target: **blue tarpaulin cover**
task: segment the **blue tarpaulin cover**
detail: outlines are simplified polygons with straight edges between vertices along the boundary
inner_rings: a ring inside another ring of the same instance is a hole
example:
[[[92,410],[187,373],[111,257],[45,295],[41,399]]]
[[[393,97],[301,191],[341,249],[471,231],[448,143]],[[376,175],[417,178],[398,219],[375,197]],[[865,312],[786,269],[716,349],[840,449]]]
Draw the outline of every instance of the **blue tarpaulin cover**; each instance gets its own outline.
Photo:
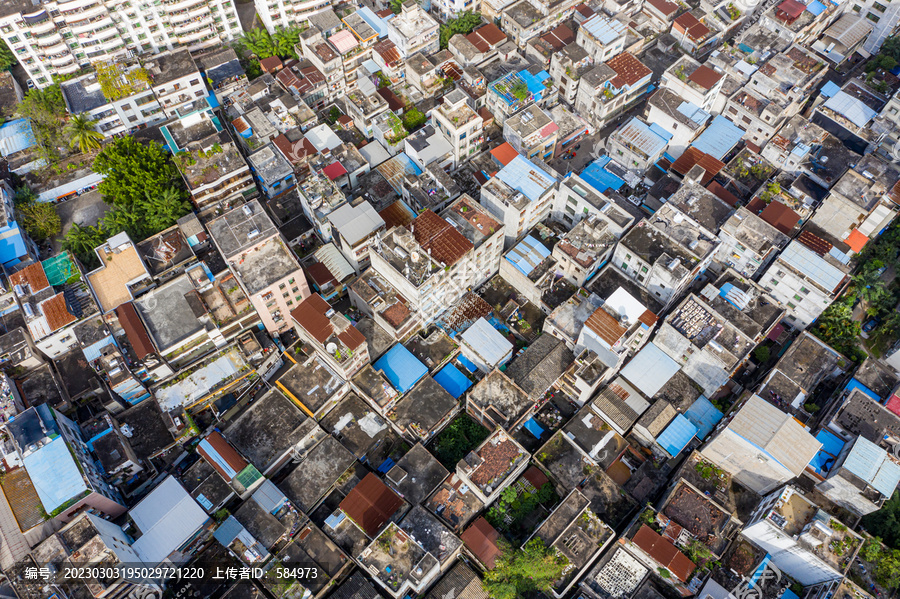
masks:
[[[837,456],[844,446],[844,442],[834,434],[827,430],[822,430],[816,436],[816,440],[822,444],[822,448],[818,451],[812,460],[810,465],[816,473],[823,475],[829,471]]]
[[[848,395],[852,390],[857,389],[864,393],[875,401],[880,403],[882,399],[877,393],[870,389],[855,378],[852,378],[845,388]]]
[[[542,434],[545,432],[544,428],[533,418],[531,418],[525,422],[523,426],[524,428],[538,439],[540,439]]]
[[[448,364],[443,368],[434,376],[434,380],[452,396],[457,399],[472,386],[472,381],[468,378],[458,369],[452,364]]]
[[[580,175],[580,177],[600,192],[605,192],[610,189],[617,191],[624,186],[625,181],[604,168],[611,161],[611,157],[607,156],[602,156],[587,166]]]
[[[468,370],[473,373],[477,371],[477,366],[464,356],[460,353],[457,357],[458,362],[462,365]]]
[[[409,390],[423,377],[428,373],[428,368],[423,364],[406,348],[398,343],[373,364],[375,369],[381,371],[392,385],[402,394]]]

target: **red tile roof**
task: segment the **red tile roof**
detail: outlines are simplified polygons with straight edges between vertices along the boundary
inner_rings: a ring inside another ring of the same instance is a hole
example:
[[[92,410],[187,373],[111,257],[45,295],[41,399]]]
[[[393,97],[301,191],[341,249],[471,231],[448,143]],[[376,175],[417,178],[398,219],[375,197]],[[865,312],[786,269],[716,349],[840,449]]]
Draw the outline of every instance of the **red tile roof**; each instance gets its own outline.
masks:
[[[541,36],[540,39],[548,45],[554,51],[558,51],[575,41],[575,37],[570,28],[566,25],[562,24]]]
[[[466,35],[466,39],[474,45],[480,52],[485,53],[506,41],[507,37],[495,24],[489,23],[477,29],[470,34]]]
[[[722,161],[691,146],[687,148],[683,154],[672,164],[671,169],[682,176],[686,176],[694,166],[699,165],[705,170],[705,174],[701,180],[702,185],[709,183],[712,179],[725,165]]]
[[[536,489],[540,489],[545,484],[549,482],[549,480],[542,470],[535,466],[531,466],[521,475]]]
[[[762,211],[759,215],[762,219],[783,233],[790,234],[800,219],[799,215],[786,205],[776,200],[772,200]]]
[[[689,80],[697,84],[707,90],[712,89],[722,77],[722,75],[713,69],[705,65],[700,65],[688,78]]]
[[[311,294],[300,303],[291,313],[295,322],[305,330],[320,343],[324,344],[332,333],[332,329],[330,321],[325,315],[332,307],[318,294]]]
[[[504,143],[491,150],[492,156],[503,166],[505,166],[511,162],[519,153],[507,142]]]
[[[580,4],[575,7],[575,12],[576,11],[586,18],[588,18],[594,15],[595,11],[585,4]]]
[[[785,0],[776,8],[780,11],[784,13],[793,19],[797,18],[806,10],[806,6],[796,0]]]
[[[447,266],[451,266],[457,262],[469,251],[474,247],[472,243],[448,222],[430,210],[427,210],[413,220],[411,226],[416,240],[425,252],[429,252],[433,259],[443,263]]]
[[[324,263],[318,262],[305,267],[307,274],[315,283],[320,289],[329,283],[334,284],[337,282],[335,277]]]
[[[278,56],[273,56],[260,60],[260,66],[263,71],[267,73],[272,73],[276,72],[282,68],[283,64],[281,60]]]
[[[10,275],[9,279],[11,286],[20,285],[28,285],[31,293],[33,294],[50,286],[47,278],[41,263],[34,263]]]
[[[714,195],[727,204],[733,207],[737,207],[740,202],[739,198],[733,194],[724,187],[715,181],[711,181],[707,186],[707,189],[713,193]]]
[[[366,342],[365,338],[354,326],[350,326],[337,334],[338,339],[348,348],[354,350],[358,348]]]
[[[403,500],[380,480],[375,474],[370,472],[353,488],[341,502],[339,508],[370,537],[374,538],[388,521],[400,508],[403,504]]]
[[[653,326],[658,320],[658,316],[654,313],[648,309],[647,309],[638,317],[638,321],[648,326]]]
[[[469,528],[460,535],[460,538],[472,554],[488,569],[494,569],[496,558],[500,555],[501,551],[497,543],[500,534],[486,521],[484,517],[479,517]]]
[[[274,144],[289,162],[295,165],[318,153],[315,147],[304,137],[292,143],[285,134],[279,134],[273,141]]]
[[[241,472],[248,464],[226,440],[217,430],[213,432],[204,439],[209,443],[215,453],[223,461],[236,473]],[[230,482],[232,478],[227,471],[223,468],[218,460],[201,444],[197,446],[197,451],[225,480]]]
[[[679,8],[677,4],[668,0],[647,0],[647,3],[653,7],[667,17],[675,13]]]
[[[388,87],[384,87],[377,90],[377,93],[387,102],[389,110],[394,111],[403,109],[405,105],[402,99]]]
[[[672,543],[655,532],[648,525],[643,525],[633,538],[632,542],[663,567],[667,569],[682,582],[686,582],[697,566],[675,547]]]
[[[701,41],[710,33],[710,29],[689,12],[686,12],[675,19],[674,24],[679,32],[686,32],[689,37],[694,41]]]
[[[620,89],[626,85],[632,86],[653,72],[629,52],[622,52],[605,63],[616,72],[616,76],[612,79],[611,84],[615,87]]]
[[[412,222],[415,217],[411,210],[405,204],[402,200],[398,200],[379,212],[379,214],[385,222],[385,230],[389,230],[396,226],[407,226]]]
[[[55,331],[77,320],[77,317],[70,313],[66,304],[63,293],[59,293],[54,296],[42,302],[41,307],[50,330]]]
[[[335,162],[325,167],[322,171],[330,180],[334,181],[342,176],[347,174],[346,168],[339,162]]]
[[[132,302],[119,305],[115,310],[115,312],[120,324],[125,332],[128,340],[135,352],[138,359],[142,359],[156,351],[148,334]]]

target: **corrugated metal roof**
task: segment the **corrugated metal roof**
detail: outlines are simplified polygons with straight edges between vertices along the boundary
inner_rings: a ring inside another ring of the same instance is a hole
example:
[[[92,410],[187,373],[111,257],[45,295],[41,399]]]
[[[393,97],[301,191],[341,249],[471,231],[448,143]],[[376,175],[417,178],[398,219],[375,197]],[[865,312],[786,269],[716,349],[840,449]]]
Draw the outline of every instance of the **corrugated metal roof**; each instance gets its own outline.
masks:
[[[329,37],[328,41],[336,48],[339,53],[344,54],[348,52],[359,45],[359,42],[353,34],[348,30],[342,30]]]
[[[673,458],[678,455],[698,432],[698,427],[691,422],[684,414],[678,414],[660,435],[657,439],[657,443]]]
[[[900,481],[900,466],[890,460],[885,450],[865,438],[859,436],[847,456],[843,464],[844,468],[865,481],[886,497],[890,497]]]
[[[480,318],[461,335],[460,339],[466,343],[485,363],[492,367],[499,366],[503,359],[510,355],[513,345],[484,318]]]
[[[549,189],[553,186],[556,180],[547,173],[525,158],[518,155],[502,169],[497,173],[497,178],[524,195],[531,201],[536,201]]]
[[[596,14],[582,22],[580,27],[586,31],[592,38],[596,39],[599,43],[604,45],[612,43],[620,37],[624,35],[627,28],[625,24],[619,21],[612,19],[600,14]]]
[[[342,236],[349,244],[354,245],[371,234],[378,229],[384,226],[384,221],[367,200],[356,206],[347,203],[331,213],[328,218]]]
[[[274,513],[289,500],[280,489],[279,490],[271,480],[265,479],[253,494],[252,499],[265,510],[269,513]]]
[[[627,142],[639,149],[648,156],[655,156],[662,152],[668,141],[673,136],[656,125],[654,128],[635,117],[634,117],[620,129],[613,134],[617,137]],[[665,131],[666,135],[662,134]]]
[[[0,154],[5,157],[26,149],[36,145],[36,140],[28,119],[16,119],[7,122],[0,126]]]
[[[400,509],[404,502],[399,496],[382,482],[375,473],[370,472],[356,485],[340,503],[340,509],[371,537],[375,537],[390,517]]]
[[[60,435],[50,442],[24,457],[24,466],[40,499],[45,511],[49,513],[88,489],[87,485],[65,441]]]
[[[865,127],[878,113],[874,110],[868,107],[866,104],[843,91],[839,91],[825,102],[824,107],[828,108],[850,120],[853,124],[859,127]]]
[[[844,279],[845,273],[836,267],[830,264],[822,257],[798,241],[794,239],[785,249],[779,259],[797,269],[809,278],[829,291],[833,291],[837,289]]]
[[[728,427],[733,432],[755,445],[796,475],[801,474],[821,447],[820,443],[793,418],[758,396],[754,394],[739,411]]]
[[[676,362],[658,347],[651,342],[641,350],[621,371],[621,375],[631,383],[646,396],[651,398],[677,373],[680,368]]]
[[[338,282],[342,282],[355,275],[355,272],[347,260],[336,247],[332,241],[316,250],[314,254],[315,258],[325,265]]]
[[[511,262],[516,269],[526,276],[527,276],[546,258],[550,255],[550,251],[542,244],[533,237],[529,235],[507,253],[505,259]]]
[[[721,115],[717,115],[709,126],[694,142],[692,146],[701,151],[711,155],[720,160],[740,141],[745,131]]]
[[[698,428],[696,435],[698,439],[703,440],[723,418],[723,413],[716,408],[706,397],[701,396],[686,410],[684,414],[687,419]]]
[[[156,565],[191,538],[208,520],[207,514],[185,490],[174,477],[169,476],[130,511],[129,515],[142,532],[142,536],[134,542],[133,547],[148,565]]]

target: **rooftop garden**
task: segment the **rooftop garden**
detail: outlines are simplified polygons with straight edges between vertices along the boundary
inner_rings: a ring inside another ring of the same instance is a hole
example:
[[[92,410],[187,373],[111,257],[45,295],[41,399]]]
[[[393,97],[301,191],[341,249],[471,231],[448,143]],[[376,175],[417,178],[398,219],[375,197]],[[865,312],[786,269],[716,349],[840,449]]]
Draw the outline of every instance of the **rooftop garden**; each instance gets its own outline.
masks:
[[[486,515],[487,521],[496,529],[514,539],[520,540],[528,536],[541,521],[546,518],[551,508],[559,502],[559,498],[552,484],[547,482],[537,490],[526,478],[522,477],[515,484],[504,489],[499,498],[489,510]]]
[[[105,97],[112,102],[145,90],[150,84],[149,74],[144,68],[136,68],[126,72],[121,63],[96,63],[94,66],[97,80]]]

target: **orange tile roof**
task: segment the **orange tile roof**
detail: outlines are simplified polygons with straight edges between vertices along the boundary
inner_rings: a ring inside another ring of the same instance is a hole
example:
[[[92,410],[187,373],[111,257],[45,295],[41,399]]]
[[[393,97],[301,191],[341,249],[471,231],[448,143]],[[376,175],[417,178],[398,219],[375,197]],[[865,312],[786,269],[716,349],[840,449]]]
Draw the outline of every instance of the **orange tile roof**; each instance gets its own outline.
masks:
[[[117,307],[115,312],[129,342],[137,355],[138,359],[142,359],[156,351],[148,334],[132,302],[128,302]]]
[[[599,336],[603,341],[612,346],[628,331],[620,325],[617,319],[602,308],[598,308],[594,312],[585,322],[585,326]]]
[[[41,309],[43,312],[50,330],[55,331],[77,320],[77,317],[69,312],[63,293],[59,293],[41,303]]]
[[[492,155],[502,166],[506,166],[519,154],[507,141],[499,146],[491,150]]]
[[[41,263],[33,263],[18,271],[12,274],[9,278],[11,285],[28,285],[31,295],[50,286],[47,278]]]
[[[857,229],[853,229],[845,241],[850,248],[855,252],[860,252],[870,239]]]
[[[617,88],[621,88],[626,85],[632,86],[653,72],[629,52],[622,52],[605,63],[616,72],[616,76],[612,79],[611,84]]]
[[[640,529],[635,535],[632,542],[662,566],[669,570],[674,576],[685,583],[697,566],[677,549],[674,544],[661,536],[645,524]]]
[[[349,492],[339,505],[340,509],[370,537],[374,538],[388,521],[400,508],[404,502],[399,496],[382,482],[374,473],[370,472]]]
[[[486,520],[484,517],[479,517],[469,528],[460,535],[460,538],[469,550],[483,565],[489,569],[493,569],[497,557],[501,554],[501,550],[497,543],[500,535]]]
[[[702,185],[708,184],[712,179],[725,165],[722,161],[691,146],[687,148],[683,154],[672,164],[671,169],[685,177],[694,166],[699,164],[704,169],[705,174],[701,180]]]
[[[413,220],[411,226],[416,240],[423,249],[430,254],[433,259],[443,263],[447,266],[451,266],[457,262],[469,251],[474,247],[472,243],[448,222],[430,210],[427,210]]]
[[[715,86],[718,81],[722,78],[722,75],[713,69],[705,65],[700,65],[688,78],[689,80],[708,90]]]
[[[687,33],[690,38],[695,41],[701,41],[710,33],[710,29],[689,12],[686,12],[675,19],[674,24],[678,27],[678,31]]]

